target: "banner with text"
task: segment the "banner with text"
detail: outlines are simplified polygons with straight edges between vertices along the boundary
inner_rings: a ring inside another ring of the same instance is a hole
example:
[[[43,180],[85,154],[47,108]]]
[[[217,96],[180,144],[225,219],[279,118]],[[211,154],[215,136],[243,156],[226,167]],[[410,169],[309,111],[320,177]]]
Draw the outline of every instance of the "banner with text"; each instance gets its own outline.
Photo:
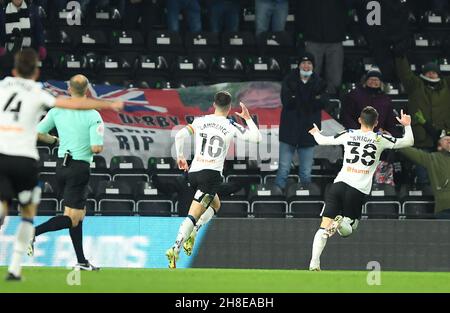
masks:
[[[180,225],[184,218],[174,217],[95,217],[87,216],[83,222],[83,245],[86,258],[96,266],[107,267],[154,268],[167,268],[168,264],[165,252],[174,242]],[[42,234],[36,238],[34,257],[25,257],[24,264],[28,266],[51,266],[66,267],[75,265],[77,262],[68,229]],[[0,230],[0,266],[8,265],[12,255],[17,227],[21,221],[21,217],[6,217],[5,223]],[[177,268],[189,268],[197,252],[195,248],[191,257],[182,256],[177,263]],[[208,225],[204,225],[205,229],[200,232],[195,240],[199,247],[203,237],[207,231]],[[38,225],[48,220],[50,217],[37,216],[34,225]]]
[[[227,157],[241,159],[248,157],[252,159],[261,159],[278,158],[278,130],[282,104],[280,98],[281,84],[276,82],[244,82],[242,83],[228,83],[206,86],[162,90],[158,89],[141,89],[133,88],[125,89],[121,87],[104,85],[90,85],[89,90],[89,96],[97,99],[114,100],[120,100],[126,102],[126,109],[121,112],[117,112],[105,110],[101,112],[105,125],[105,148],[102,154],[108,162],[113,155],[138,155],[146,162],[150,157],[167,157],[174,156],[174,136],[177,130],[189,123],[197,116],[213,113],[212,103],[216,92],[223,90],[229,91],[233,97],[232,111],[229,116],[241,122],[233,112],[240,111],[239,101],[246,104],[255,121],[259,126],[263,135],[263,142],[258,145],[235,141]],[[322,128],[325,134],[333,135],[344,128],[323,110],[322,117]],[[341,155],[341,150],[337,147],[317,147],[316,152],[316,157],[328,159],[334,163]],[[67,95],[67,82],[49,81],[43,85],[56,94]],[[193,148],[192,143],[190,147],[186,147],[185,155],[191,155]]]

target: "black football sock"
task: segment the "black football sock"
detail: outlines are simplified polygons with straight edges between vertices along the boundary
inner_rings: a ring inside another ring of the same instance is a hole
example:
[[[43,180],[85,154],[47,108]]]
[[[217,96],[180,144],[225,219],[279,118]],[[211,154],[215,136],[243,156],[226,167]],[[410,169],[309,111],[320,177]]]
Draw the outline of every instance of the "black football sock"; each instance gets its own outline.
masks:
[[[82,221],[80,221],[77,227],[71,228],[70,231],[70,235],[77,258],[78,262],[79,263],[85,263],[87,262],[85,258],[83,250],[82,225]]]
[[[62,229],[70,228],[72,225],[72,221],[70,217],[68,216],[55,216],[46,222],[36,227],[35,232],[35,237],[40,235],[44,233],[61,230]]]

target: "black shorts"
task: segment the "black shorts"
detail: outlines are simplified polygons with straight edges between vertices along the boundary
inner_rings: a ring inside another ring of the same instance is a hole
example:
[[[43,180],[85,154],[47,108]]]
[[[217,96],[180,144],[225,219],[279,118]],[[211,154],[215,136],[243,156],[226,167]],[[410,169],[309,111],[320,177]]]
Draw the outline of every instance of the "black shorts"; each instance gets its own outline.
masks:
[[[27,191],[32,191],[38,184],[38,163],[35,159],[26,157],[3,155],[5,154],[0,154],[0,200],[10,203],[13,198],[17,197],[20,192]]]
[[[64,199],[64,206],[75,209],[84,209],[85,207],[88,194],[88,185],[90,177],[90,164],[84,161],[71,160],[67,167],[62,167],[63,159],[58,159],[56,173],[56,179],[58,186],[58,197]]]
[[[203,171],[193,172],[188,174],[189,183],[194,190],[199,190],[205,194],[216,195],[222,182],[223,182],[221,174],[219,171],[211,170],[201,170]]]
[[[364,202],[365,194],[354,188],[342,182],[337,182],[332,185],[325,197],[325,205],[322,212],[321,216],[326,217],[333,219],[338,215],[340,215],[354,219],[360,219],[362,211],[362,206]]]

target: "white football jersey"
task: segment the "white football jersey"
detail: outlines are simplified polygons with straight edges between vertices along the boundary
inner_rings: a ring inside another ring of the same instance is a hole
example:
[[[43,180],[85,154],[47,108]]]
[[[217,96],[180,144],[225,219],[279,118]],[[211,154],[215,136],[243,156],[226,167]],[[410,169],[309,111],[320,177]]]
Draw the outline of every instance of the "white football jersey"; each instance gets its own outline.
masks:
[[[189,125],[185,128],[195,135],[195,154],[189,172],[196,172],[207,169],[214,170],[222,172],[230,144],[235,135],[237,138],[254,142],[259,142],[262,136],[255,123],[251,119],[247,121],[248,129],[243,127],[232,120],[225,117],[212,114],[197,118]]]
[[[371,131],[367,132],[360,130],[348,130],[338,134],[334,137],[324,136],[319,133],[314,133],[314,139],[321,145],[344,145],[344,155],[343,166],[336,178],[334,182],[343,182],[365,194],[370,194],[372,184],[373,176],[377,167],[380,162],[379,159],[382,152],[386,149],[397,149],[412,146],[414,142],[412,130],[410,126],[405,126],[405,136],[402,138],[396,138],[380,133],[375,133]]]
[[[39,120],[45,111],[46,106],[49,108],[55,106],[55,97],[43,90],[41,84],[31,80],[19,78],[8,77],[0,82],[0,154],[27,157],[39,160],[39,155],[36,147],[37,137],[37,127]]]

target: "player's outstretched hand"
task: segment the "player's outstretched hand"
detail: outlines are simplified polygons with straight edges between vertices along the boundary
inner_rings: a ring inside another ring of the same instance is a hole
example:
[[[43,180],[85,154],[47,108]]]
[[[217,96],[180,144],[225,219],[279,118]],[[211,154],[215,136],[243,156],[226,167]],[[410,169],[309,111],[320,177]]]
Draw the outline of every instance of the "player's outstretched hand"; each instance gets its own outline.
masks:
[[[179,169],[185,171],[186,173],[189,169],[188,163],[187,162],[185,158],[178,158],[177,162],[178,166]]]
[[[314,122],[313,126],[315,126],[311,129],[309,131],[310,134],[313,135],[316,133],[320,133],[320,130]]]
[[[407,126],[411,125],[411,116],[406,114],[405,115],[402,109],[401,112],[401,117],[396,117],[396,118],[403,126]]]
[[[240,113],[236,112],[234,113],[245,120],[247,120],[251,119],[250,113],[249,112],[245,105],[241,102],[240,101],[240,105],[242,109],[242,112]]]
[[[124,102],[120,101],[115,101],[111,103],[110,108],[115,111],[118,111],[123,110],[124,106]]]

